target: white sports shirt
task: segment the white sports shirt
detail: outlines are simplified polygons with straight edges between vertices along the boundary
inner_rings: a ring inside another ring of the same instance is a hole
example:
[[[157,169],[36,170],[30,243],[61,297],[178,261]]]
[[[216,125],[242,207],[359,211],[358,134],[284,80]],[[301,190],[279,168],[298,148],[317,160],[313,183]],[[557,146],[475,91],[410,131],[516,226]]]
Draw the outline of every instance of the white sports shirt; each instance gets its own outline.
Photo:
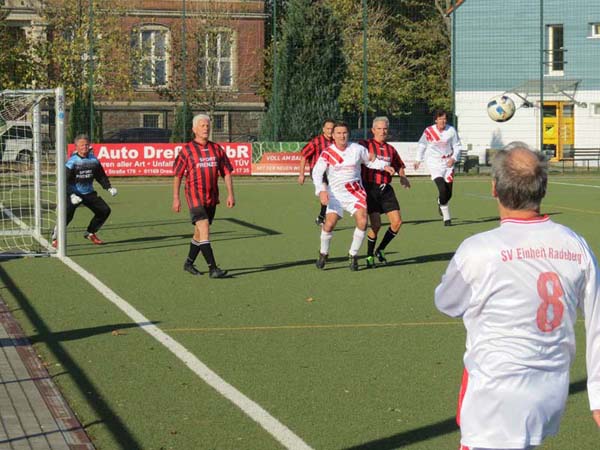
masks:
[[[360,189],[364,191],[361,181],[361,165],[365,165],[369,168],[377,170],[383,170],[390,163],[376,159],[371,162],[368,150],[364,147],[355,143],[351,143],[343,150],[338,149],[334,143],[323,151],[313,169],[312,175],[315,188],[315,192],[317,196],[323,191],[327,191],[335,195],[347,192],[347,187],[356,183],[360,186]],[[328,184],[323,183],[323,174],[327,172]]]
[[[426,162],[430,172],[432,180],[438,177],[442,177],[448,182],[452,182],[453,168],[447,168],[447,160],[452,157],[457,163],[460,159],[460,153],[462,146],[456,130],[452,126],[448,125],[440,132],[435,124],[426,128],[418,142],[416,161],[422,162],[426,156]]]
[[[574,329],[578,306],[585,316],[587,349],[588,392],[591,409],[600,409],[600,283],[597,261],[584,239],[568,228],[553,222],[546,216],[532,220],[504,219],[496,229],[470,237],[460,245],[435,292],[435,304],[440,311],[452,317],[462,317],[467,333],[464,363],[468,378],[460,412],[461,444],[471,447],[498,448],[520,448],[540,444],[545,436],[556,433],[567,399],[569,383],[569,368],[575,353]]]

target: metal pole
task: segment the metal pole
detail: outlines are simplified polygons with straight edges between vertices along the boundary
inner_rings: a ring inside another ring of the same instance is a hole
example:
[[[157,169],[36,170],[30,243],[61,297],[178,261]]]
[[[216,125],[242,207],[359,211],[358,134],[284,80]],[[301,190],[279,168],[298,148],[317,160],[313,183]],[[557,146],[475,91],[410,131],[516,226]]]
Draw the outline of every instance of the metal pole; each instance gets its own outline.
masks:
[[[182,125],[183,129],[183,141],[187,143],[187,87],[186,70],[187,48],[186,9],[186,0],[182,0],[182,59],[181,63],[182,81],[182,105],[183,121]]]
[[[543,151],[544,146],[543,142],[544,132],[543,126],[544,116],[544,107],[543,103],[544,89],[545,55],[544,46],[544,33],[545,29],[544,24],[544,0],[540,0],[540,69],[539,73],[540,91],[540,151]]]
[[[65,128],[65,103],[64,88],[60,87],[55,90],[55,125],[56,167],[57,187],[56,191],[57,211],[57,223],[56,221],[58,244],[57,253],[58,257],[62,257],[66,256],[66,180],[65,165],[66,151]]]
[[[457,15],[456,4],[456,0],[452,0],[452,14],[450,17],[452,23],[451,34],[451,72],[452,106],[453,123],[454,127],[458,128],[456,116],[456,38],[456,19]]]
[[[273,0],[272,35],[273,63],[273,77],[272,88],[271,105],[275,112],[271,115],[273,122],[273,135],[272,137],[274,141],[278,140],[279,111],[278,110],[278,73],[277,69],[278,61],[277,28],[277,0]]]
[[[89,27],[88,31],[89,55],[89,61],[88,88],[89,110],[89,128],[90,126],[89,134],[91,143],[95,140],[94,131],[95,126],[94,121],[94,107],[93,103],[94,73],[95,68],[94,63],[94,32],[93,28],[94,24],[94,13],[93,0],[89,0]]]
[[[34,225],[33,230],[34,236],[41,237],[41,156],[41,138],[40,134],[41,130],[41,114],[39,102],[36,101],[33,107],[33,119],[32,123],[33,127],[33,165],[34,187]]]
[[[363,6],[363,136],[366,140],[367,136],[367,130],[368,98],[368,66],[367,43],[367,29],[368,23],[367,0],[362,0]]]

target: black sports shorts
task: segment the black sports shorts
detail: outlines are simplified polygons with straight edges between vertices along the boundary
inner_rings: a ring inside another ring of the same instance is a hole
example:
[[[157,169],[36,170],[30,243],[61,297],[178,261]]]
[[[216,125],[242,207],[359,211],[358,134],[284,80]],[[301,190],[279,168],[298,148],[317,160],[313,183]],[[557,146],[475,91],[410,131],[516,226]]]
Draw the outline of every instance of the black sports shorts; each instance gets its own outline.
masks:
[[[400,209],[393,187],[389,184],[384,184],[366,183],[365,188],[367,195],[367,210],[368,214],[375,213],[388,213],[388,212]]]
[[[216,211],[216,206],[204,206],[200,205],[202,206],[190,208],[190,216],[192,224],[196,224],[196,221],[203,220],[208,220],[210,225],[212,224]]]

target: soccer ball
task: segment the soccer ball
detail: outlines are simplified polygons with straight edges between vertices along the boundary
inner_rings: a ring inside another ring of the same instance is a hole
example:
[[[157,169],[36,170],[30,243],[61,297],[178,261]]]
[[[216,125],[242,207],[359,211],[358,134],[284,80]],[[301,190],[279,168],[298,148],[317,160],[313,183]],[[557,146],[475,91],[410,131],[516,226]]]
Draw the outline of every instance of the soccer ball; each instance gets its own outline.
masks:
[[[497,122],[503,122],[507,121],[512,118],[515,112],[516,107],[512,99],[505,95],[500,95],[495,97],[494,97],[488,102],[487,106],[487,110],[489,117],[493,120]]]

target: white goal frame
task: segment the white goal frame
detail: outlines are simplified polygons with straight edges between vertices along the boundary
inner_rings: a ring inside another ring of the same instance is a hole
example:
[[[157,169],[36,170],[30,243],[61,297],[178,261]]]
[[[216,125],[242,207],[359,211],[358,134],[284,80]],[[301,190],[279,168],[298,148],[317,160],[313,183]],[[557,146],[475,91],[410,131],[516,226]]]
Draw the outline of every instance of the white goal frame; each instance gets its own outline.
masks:
[[[0,201],[1,214],[7,219],[12,221],[18,230],[4,232],[0,229],[0,237],[10,235],[29,236],[40,244],[43,252],[18,252],[19,256],[32,256],[49,255],[61,257],[66,256],[66,176],[65,171],[66,149],[65,124],[65,102],[64,89],[60,87],[55,89],[38,89],[4,90],[0,93],[5,97],[12,97],[27,96],[36,98],[28,108],[28,115],[31,119],[33,135],[32,149],[33,197],[32,219],[27,224],[11,211],[10,205],[3,205]],[[54,98],[55,126],[55,138],[54,142],[55,158],[56,193],[56,228],[58,243],[56,250],[52,246],[52,239],[49,234],[48,230],[42,230],[42,161],[41,114],[40,101],[44,98]],[[7,252],[3,254],[0,249],[0,256],[8,256]]]

